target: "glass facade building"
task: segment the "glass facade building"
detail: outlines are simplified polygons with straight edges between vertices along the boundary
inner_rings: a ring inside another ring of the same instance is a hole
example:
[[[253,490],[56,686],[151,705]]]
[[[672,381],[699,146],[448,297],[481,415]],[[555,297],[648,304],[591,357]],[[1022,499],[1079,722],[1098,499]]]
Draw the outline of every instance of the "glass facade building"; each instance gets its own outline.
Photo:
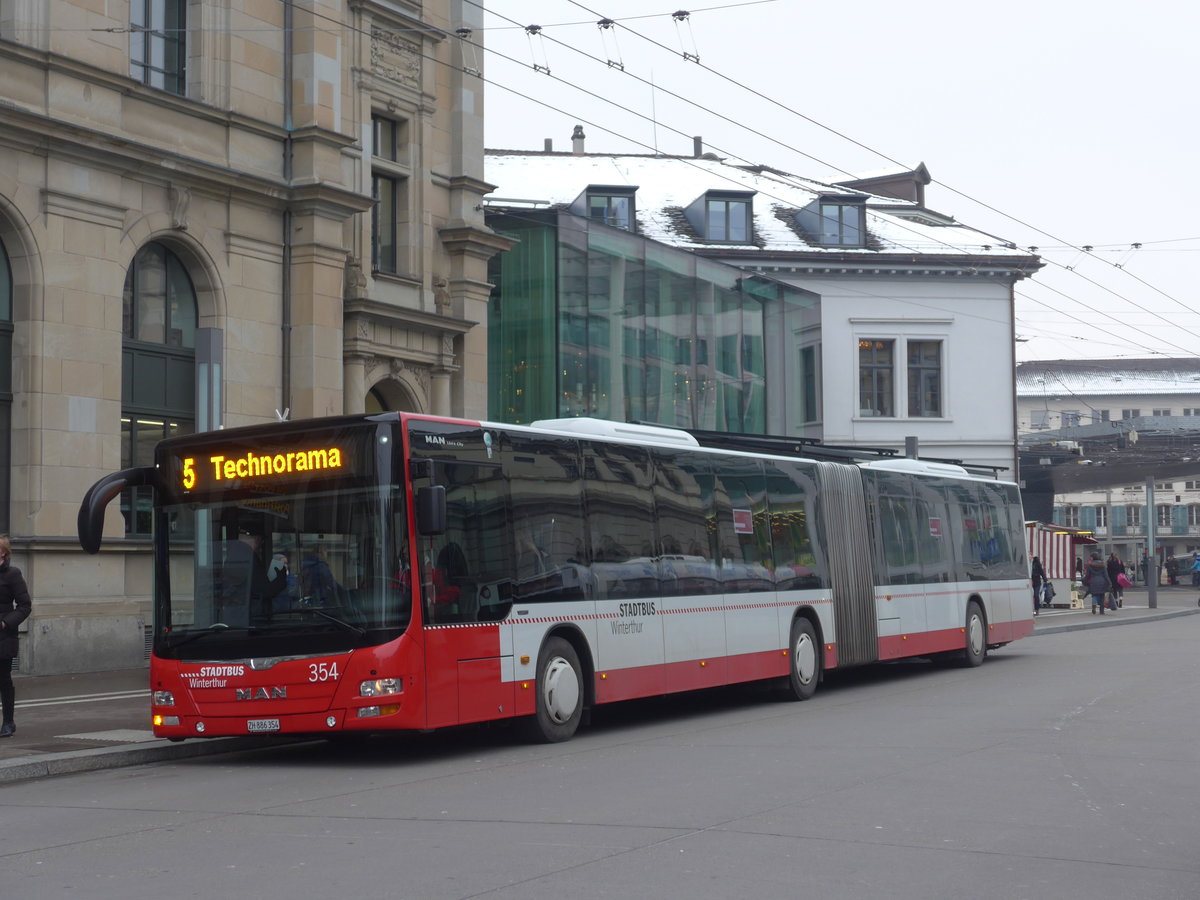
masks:
[[[559,211],[514,211],[489,215],[488,224],[496,231],[520,242],[511,250],[493,258],[489,277],[495,287],[489,311],[489,418],[521,425],[543,418],[579,416],[744,433],[770,433],[781,418],[773,414],[768,389],[769,357],[785,353],[788,329],[775,327],[791,310],[813,306],[806,292],[667,246],[621,229]]]

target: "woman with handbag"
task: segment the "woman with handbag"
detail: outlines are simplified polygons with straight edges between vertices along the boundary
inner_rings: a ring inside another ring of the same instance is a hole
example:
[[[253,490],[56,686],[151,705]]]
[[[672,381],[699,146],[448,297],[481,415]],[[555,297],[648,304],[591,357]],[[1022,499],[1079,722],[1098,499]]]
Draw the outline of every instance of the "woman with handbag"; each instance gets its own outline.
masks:
[[[13,661],[19,650],[18,627],[31,613],[31,599],[21,571],[10,564],[11,544],[7,535],[0,535],[0,705],[3,717],[0,727],[0,738],[11,737],[15,732],[15,691],[11,673]]]

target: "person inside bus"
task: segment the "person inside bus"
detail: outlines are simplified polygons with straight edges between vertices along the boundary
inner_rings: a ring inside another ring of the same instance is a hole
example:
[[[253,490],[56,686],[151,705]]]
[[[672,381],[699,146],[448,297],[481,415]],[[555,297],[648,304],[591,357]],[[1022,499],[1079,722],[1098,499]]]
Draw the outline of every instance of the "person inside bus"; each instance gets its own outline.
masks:
[[[255,523],[239,525],[239,542],[248,549],[247,558],[241,561],[249,567],[249,597],[251,610],[266,618],[270,618],[273,611],[273,600],[288,588],[286,557],[280,566],[279,560],[268,560],[264,558],[263,541],[263,529]]]
[[[321,556],[316,547],[310,547],[305,552],[301,562],[301,569],[299,582],[301,598],[305,605],[314,606],[334,605],[339,595],[340,586],[334,577],[329,565]]]

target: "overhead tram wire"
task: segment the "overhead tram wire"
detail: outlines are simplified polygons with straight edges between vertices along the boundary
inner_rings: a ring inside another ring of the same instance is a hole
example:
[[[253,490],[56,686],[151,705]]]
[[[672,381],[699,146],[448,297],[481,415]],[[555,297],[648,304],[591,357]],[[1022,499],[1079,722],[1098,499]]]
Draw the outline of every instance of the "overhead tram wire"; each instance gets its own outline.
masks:
[[[731,3],[708,7],[696,8],[691,12],[703,12],[716,11],[779,2],[779,0],[744,0],[744,2]],[[569,22],[549,23],[543,26],[552,28],[594,25],[595,19]],[[662,11],[662,13],[649,13],[622,17],[622,21],[631,21],[652,18],[662,18],[673,14]],[[483,31],[491,31],[510,30],[509,26],[499,26],[492,28],[484,28]],[[513,25],[512,28],[524,28],[524,25]],[[489,7],[488,11],[493,12]]]
[[[557,82],[610,105],[628,114],[652,123],[656,126],[661,125],[665,129],[684,137],[690,137],[688,133],[661,122],[654,118],[625,106],[610,98],[596,93],[569,80],[561,78],[552,73],[548,65],[544,66],[535,62],[533,66],[534,71]],[[493,48],[470,40],[466,36],[459,35],[460,39],[467,43],[471,46],[482,50],[523,68],[527,68],[527,64]],[[636,144],[649,150],[657,155],[657,151],[655,147],[578,116],[574,117],[580,121]],[[565,111],[556,108],[507,87],[490,79],[482,78],[486,83],[494,85],[517,94],[555,111],[568,115]],[[888,221],[891,226],[910,233],[927,240],[928,236],[917,231],[901,221]],[[780,171],[772,171],[773,176],[793,186],[804,189],[806,187],[792,179],[796,178]],[[949,243],[935,238],[930,246],[940,246],[958,252],[965,252],[962,246]],[[606,62],[550,37],[554,42],[573,50],[593,61],[608,65]],[[741,155],[716,145],[709,144],[712,149],[726,154],[731,157],[745,160]],[[896,242],[901,249],[916,253],[923,252],[917,247],[902,243]],[[719,173],[710,173],[740,187],[742,183],[734,179]],[[538,29],[534,33],[539,37],[546,39],[543,27],[534,25],[524,27]],[[767,191],[760,191],[765,196],[770,197],[782,203],[788,203],[786,199],[772,194]],[[675,94],[670,94],[701,109],[707,109]],[[829,163],[810,157],[823,165],[830,165]],[[684,162],[689,162],[687,157],[675,157]],[[970,270],[971,266],[959,266],[965,271]],[[492,13],[509,21],[514,21],[498,14]],[[810,179],[804,179],[813,183],[824,184]],[[467,0],[467,2],[476,5],[475,0]]]
[[[807,153],[791,145],[735,119],[727,116],[675,92],[658,85],[654,81],[642,77],[622,67],[622,73],[657,92],[676,99],[709,115],[735,126],[809,160],[850,177],[854,177],[853,173],[825,160]],[[554,43],[582,56],[591,61],[608,67],[608,62],[573,45],[545,33],[545,28],[552,26],[540,26],[540,37]],[[509,17],[487,6],[486,11],[491,15],[512,23],[517,27],[528,28]],[[714,146],[713,148],[748,163],[752,161],[730,151]],[[479,0],[464,0],[469,4],[482,10],[486,9]],[[619,20],[602,19],[602,21],[620,24]],[[481,44],[487,52],[500,53]],[[568,81],[566,83],[580,90],[587,91]],[[597,23],[579,23],[583,24],[599,24]],[[681,130],[675,133],[684,134]]]
[[[576,116],[536,98],[487,77],[478,72],[472,71],[467,73],[473,75],[485,83],[501,89],[559,114],[570,117],[596,128],[615,137],[627,140],[644,148],[652,152],[656,152],[653,147],[642,142],[631,138],[622,133],[606,127],[596,122]],[[456,34],[462,41],[476,47],[480,47],[486,51],[498,55],[507,60],[515,63],[523,68],[527,68],[526,64],[479,44],[470,41],[460,31]],[[462,66],[430,56],[420,52],[419,58],[453,69],[465,71]],[[354,28],[338,21],[327,15],[320,13],[312,13],[316,17],[321,18],[339,25],[342,29],[366,35],[364,29]],[[723,176],[718,173],[713,173],[708,170],[696,165],[691,160],[686,157],[676,157],[683,163],[692,165],[697,168],[701,168],[702,170],[715,175],[734,184],[741,185],[741,183],[727,176]],[[956,252],[965,252],[962,247],[957,246],[944,242],[938,242],[943,246]],[[606,101],[629,113],[645,118],[645,116],[606,99]],[[897,243],[900,248],[916,253],[920,252],[919,250]],[[764,195],[783,202],[788,202],[783,198],[778,197],[764,191]],[[1060,291],[1055,290],[1055,292],[1068,299],[1077,302],[1081,302]],[[961,265],[956,267],[964,271],[972,271],[973,266]],[[1134,330],[1140,331],[1150,337],[1154,336],[1135,326],[1127,326]],[[913,231],[902,224],[897,222],[893,224],[906,230]],[[566,81],[566,83],[578,90],[583,90],[588,93],[585,89],[580,88],[576,85]],[[1072,316],[1072,317],[1084,324],[1094,327],[1091,323],[1087,323],[1082,320]],[[911,301],[901,301],[913,305],[921,305]],[[465,0],[469,3],[478,6],[473,0]],[[542,74],[549,76],[549,71],[542,71]],[[741,159],[738,155],[730,153],[731,156]],[[675,129],[670,129],[677,131],[677,133],[683,134]],[[1010,243],[1010,246],[1016,246]],[[562,79],[555,79],[561,81]]]
[[[848,175],[853,175],[846,170],[790,146],[777,139],[765,134],[734,120],[678,94],[664,89],[657,88],[667,94],[705,112],[770,141],[822,165],[826,166]],[[1108,287],[1078,272],[1073,268],[1062,266],[1058,263],[1052,260],[1046,260],[1051,264],[1063,268],[1064,270],[1072,272],[1095,286],[1112,294],[1122,300],[1153,316],[1155,316],[1161,319],[1173,328],[1180,327],[1154,311],[1150,310],[1128,297],[1115,291]],[[650,120],[649,117],[628,108],[605,97],[600,96],[567,80],[559,78],[556,76],[551,76],[561,83],[566,84],[582,92],[615,106],[624,111],[644,119]],[[606,65],[609,65],[604,61],[578,48],[550,36],[545,35],[544,29],[539,28],[539,36],[551,41],[575,52],[594,62]],[[861,144],[835,131],[833,133],[850,141],[889,161],[902,166],[903,164],[896,161],[878,151]],[[637,36],[642,38],[659,47],[666,50],[674,55],[675,51],[658,42],[644,36],[625,26],[627,30]],[[524,64],[514,60],[499,51],[479,45],[475,45],[482,47],[485,51],[494,53],[510,61],[523,66]],[[955,193],[965,197],[990,209],[987,205],[975,200],[967,195],[937,181],[938,184],[951,190]],[[737,159],[745,159],[742,156],[726,149],[710,145],[714,149],[727,154]],[[645,84],[651,85],[653,84],[628,71],[622,66],[621,71],[626,74]],[[512,22],[516,25],[516,20],[511,19],[505,15],[489,10],[491,14],[506,21]],[[1160,293],[1182,306],[1190,312],[1192,310],[1180,301],[1160,291]],[[663,124],[663,127],[678,134],[686,136],[684,132]],[[912,229],[897,223],[892,223],[903,229],[915,234],[917,233]],[[1087,252],[1081,247],[1076,247],[1070,244],[1065,244],[1064,246],[1072,247],[1081,253]],[[998,210],[992,210],[998,213],[1023,224],[1020,220],[1005,214]],[[1040,233],[1052,237],[1054,236],[1029,225],[1025,225]],[[706,66],[701,66],[708,71],[712,71],[716,74],[723,78],[727,77]],[[812,120],[800,113],[790,110],[801,117],[820,125],[821,124]],[[474,0],[467,0],[465,1],[482,9],[483,7]],[[759,93],[733,80],[732,82],[754,93]],[[583,6],[574,0],[567,0],[590,12],[591,10]],[[917,248],[909,247],[901,244],[900,246],[918,253]],[[1194,334],[1200,338],[1200,333],[1194,332],[1185,327],[1184,330]],[[542,71],[542,74],[550,75],[548,70],[538,70],[535,65],[535,71]],[[786,179],[786,175],[782,173],[776,173],[778,177]],[[961,249],[948,244],[943,243],[944,246],[951,247],[956,250]],[[618,20],[606,20],[601,20],[612,24]],[[1108,317],[1119,323],[1121,321],[1110,315]],[[1149,287],[1154,287],[1147,282],[1143,282]],[[652,120],[656,126],[659,124],[656,120]],[[1009,244],[1016,246],[1010,240]],[[1143,280],[1134,276],[1137,280],[1141,281]],[[616,135],[620,138],[624,135]],[[782,198],[775,197],[781,201]],[[641,144],[643,147],[648,145]],[[603,127],[598,125],[594,127]],[[1056,237],[1055,240],[1061,240]],[[788,109],[785,105],[783,108]],[[608,129],[602,129],[608,131]]]
[[[565,111],[506,85],[488,78],[480,73],[422,53],[418,54],[419,58],[454,69],[468,72],[487,84],[494,86],[565,116],[569,116],[581,122],[617,137],[627,140],[655,153],[654,147],[580,116],[573,116]],[[548,65],[540,66],[535,62],[532,67],[537,72],[610,104],[627,113],[643,118],[649,118],[644,115],[613,101],[595,94],[586,89],[551,74]],[[461,29],[455,33],[462,42],[498,56],[523,68],[528,68],[527,64],[500,52],[469,40],[469,29]],[[675,157],[680,161],[741,187],[743,183],[725,175],[708,170],[686,157]],[[361,34],[367,34],[364,30],[344,25],[326,14],[312,13],[317,17],[334,23],[347,30]],[[957,253],[968,253],[963,247],[939,240],[934,243]],[[900,222],[891,222],[893,226],[920,236],[917,232]],[[896,242],[900,249],[915,253],[923,252],[917,248]],[[763,195],[787,204],[786,199],[762,190]],[[528,26],[524,26],[527,34],[543,36],[540,26],[531,32]],[[951,265],[965,272],[972,272],[974,267],[967,265]],[[681,135],[686,135],[686,132],[663,125]],[[475,0],[465,0],[469,3],[483,9]],[[721,150],[739,159],[743,157],[728,151]],[[1013,267],[1020,269],[1019,264]],[[589,57],[596,61],[595,57]]]
[[[667,130],[682,136],[687,137],[686,132],[680,130],[659,122],[644,114],[629,108],[607,97],[600,95],[569,80],[561,78],[552,74],[549,70],[548,66],[545,68],[539,68],[535,63],[534,70],[558,82],[581,92],[587,95],[616,107],[624,112],[647,121],[651,121],[656,125],[661,124]],[[1173,328],[1178,328],[1179,326],[1159,314],[1155,313],[1134,301],[1081,274],[1080,277],[1092,284],[1135,306],[1141,310],[1157,317],[1161,319]],[[482,44],[478,44],[465,38],[461,38],[465,41],[476,47],[493,54],[509,62],[524,68],[526,64],[500,51]],[[548,39],[561,46],[566,47],[595,62],[607,65],[604,61],[572,46],[556,39],[549,37],[544,34],[544,29],[539,28],[537,33],[541,37]],[[655,153],[656,148],[644,143],[628,137],[605,127],[594,122],[582,119],[590,125],[618,137],[622,137]],[[504,85],[497,83],[485,78],[488,84],[494,84],[502,89],[510,91],[552,109],[557,112],[561,112],[566,115],[564,111],[555,108],[513,90]],[[890,222],[891,225],[919,236],[925,237],[901,222]],[[738,159],[745,159],[732,151],[714,145],[710,145],[713,149],[721,152]],[[944,247],[958,252],[962,252],[963,248],[943,241],[936,242]],[[708,112],[707,108],[668,91],[668,93],[698,108]],[[916,253],[922,252],[917,248],[912,246],[897,242],[898,246],[903,249]],[[773,195],[768,192],[762,191],[765,195],[781,202],[788,202],[783,198]],[[715,175],[740,186],[740,182],[714,172]],[[622,72],[631,76],[644,83],[649,83],[644,80],[622,68]],[[1140,331],[1148,337],[1153,338],[1154,336],[1149,333],[1135,326],[1125,326]],[[493,12],[492,14],[507,21],[516,22],[501,14]],[[788,179],[785,173],[775,173],[775,175],[782,180],[787,181]],[[1195,332],[1187,328],[1182,329],[1200,338],[1200,332]],[[809,156],[809,158],[828,166],[830,164],[814,157]],[[961,266],[959,267],[967,271],[973,267],[968,266]],[[767,138],[786,147],[787,146],[773,138]],[[1055,291],[1068,299],[1074,299],[1063,293]],[[1121,324],[1119,320],[1110,315],[1108,317]],[[467,0],[467,2],[476,5],[475,0]],[[748,130],[756,134],[760,133],[747,127]],[[1047,261],[1061,267],[1061,264],[1055,263],[1051,260]],[[679,157],[679,159],[687,161],[685,157]],[[739,124],[731,120],[727,120],[735,124]],[[1150,353],[1150,347],[1145,348]],[[796,184],[799,188],[804,186]],[[801,155],[809,155],[801,153]]]
[[[1151,333],[1140,327],[1114,319],[1125,328],[1141,333],[1160,345],[1166,345],[1181,351],[1185,355],[1190,357],[1198,355],[1196,350],[1187,348]],[[1026,293],[1016,292],[1026,299],[1059,314],[1063,315],[1091,329],[1097,328],[1096,324],[1081,318],[1064,309],[1051,306],[1044,301],[1033,297]],[[1062,292],[1043,283],[1038,283],[1040,287],[1053,292],[1069,300],[1079,303],[1076,299]],[[1154,351],[1147,347],[1143,347],[1147,352],[1151,352],[1155,355],[1161,355],[1159,351]]]
[[[890,163],[905,168],[909,167],[885,153],[831,127],[711,67],[701,63],[699,59],[684,55],[685,59],[721,79],[766,101]],[[1081,247],[936,179],[930,179],[933,183],[963,198],[1035,232],[1077,250]],[[1189,312],[1193,311],[1187,304],[1123,267],[1114,265],[1113,267],[1133,278],[1137,282],[1174,302]],[[681,57],[680,53],[656,40],[626,26],[621,26],[630,33],[676,57]],[[566,1],[594,15],[600,15],[578,0]],[[835,167],[836,171],[846,172],[839,167]],[[617,24],[621,24],[621,19],[616,19]]]

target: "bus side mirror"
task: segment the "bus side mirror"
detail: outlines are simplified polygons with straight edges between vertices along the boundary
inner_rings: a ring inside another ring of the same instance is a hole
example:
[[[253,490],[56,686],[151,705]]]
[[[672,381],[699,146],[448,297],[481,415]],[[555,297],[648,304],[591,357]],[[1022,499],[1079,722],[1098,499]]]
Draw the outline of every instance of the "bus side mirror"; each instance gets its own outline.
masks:
[[[416,494],[416,524],[418,533],[425,536],[444,534],[446,530],[447,508],[445,487],[441,485],[419,487]]]

